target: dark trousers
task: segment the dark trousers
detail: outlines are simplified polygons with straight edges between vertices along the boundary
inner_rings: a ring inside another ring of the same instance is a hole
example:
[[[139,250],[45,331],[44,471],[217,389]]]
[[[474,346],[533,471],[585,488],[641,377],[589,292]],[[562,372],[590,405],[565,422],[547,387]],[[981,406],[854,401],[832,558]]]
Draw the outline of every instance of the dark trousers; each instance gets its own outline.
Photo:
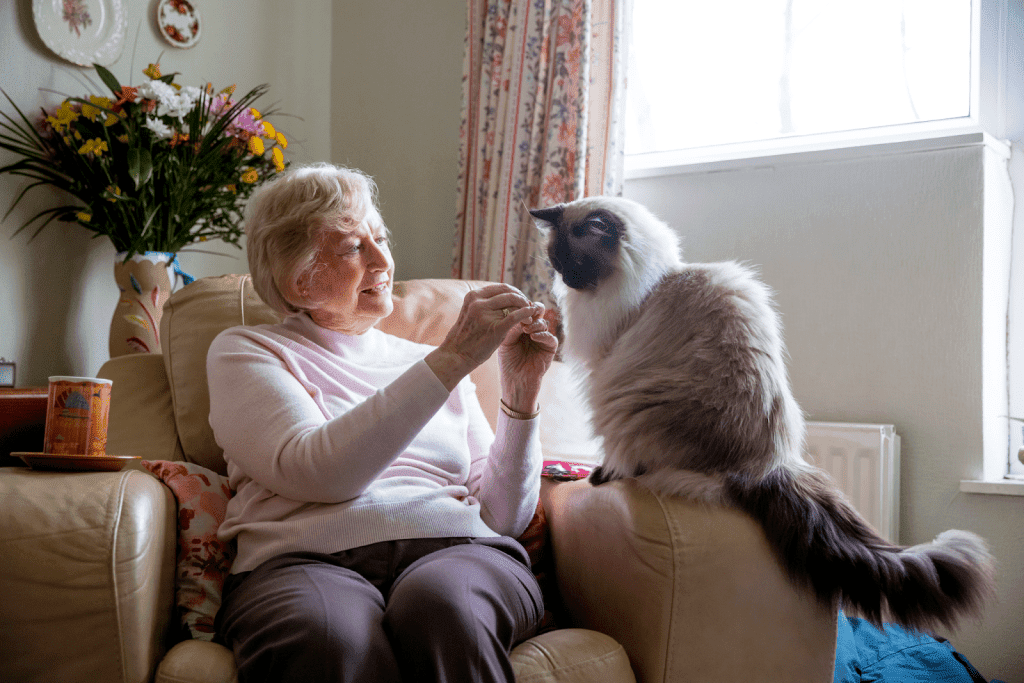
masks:
[[[384,542],[331,554],[300,552],[277,556],[247,573],[229,576],[216,622],[218,637],[234,651],[240,683],[301,681],[334,682],[442,681],[459,682],[515,681],[507,654],[513,645],[533,634],[543,613],[542,597],[524,548],[512,538],[415,539]]]

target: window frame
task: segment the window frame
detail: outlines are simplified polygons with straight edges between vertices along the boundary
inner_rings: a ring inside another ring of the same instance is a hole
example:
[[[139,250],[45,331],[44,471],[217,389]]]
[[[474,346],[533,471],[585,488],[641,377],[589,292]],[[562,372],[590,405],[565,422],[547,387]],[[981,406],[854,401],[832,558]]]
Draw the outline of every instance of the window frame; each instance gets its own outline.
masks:
[[[913,142],[980,132],[984,130],[981,116],[983,95],[986,83],[982,77],[983,42],[982,29],[982,3],[990,13],[994,6],[999,13],[998,40],[1000,61],[995,78],[1002,78],[1005,53],[1007,0],[971,0],[970,102],[967,116],[844,131],[782,137],[669,151],[624,154],[624,178],[628,179],[691,172],[702,166],[713,167],[719,164],[731,166],[745,163],[755,166],[761,159],[801,153],[818,153],[853,148]],[[992,82],[988,88],[995,100],[993,110],[1003,112],[1002,89]]]

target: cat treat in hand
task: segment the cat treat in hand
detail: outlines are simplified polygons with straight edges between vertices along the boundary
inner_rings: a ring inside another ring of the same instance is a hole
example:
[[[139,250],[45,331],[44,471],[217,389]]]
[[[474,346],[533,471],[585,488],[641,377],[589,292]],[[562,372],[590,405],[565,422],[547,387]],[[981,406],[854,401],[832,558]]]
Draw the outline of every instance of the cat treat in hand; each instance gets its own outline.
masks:
[[[910,547],[896,546],[881,538],[847,502],[825,473],[803,458],[805,422],[789,386],[780,321],[769,290],[751,270],[735,262],[684,264],[677,234],[642,205],[617,197],[595,197],[530,211],[548,238],[547,255],[558,276],[552,286],[562,317],[565,356],[583,372],[595,434],[603,438],[604,458],[588,479],[594,485],[632,476],[653,492],[738,508],[757,520],[779,561],[794,582],[808,586],[824,605],[858,612],[878,626],[883,620],[922,630],[954,626],[961,617],[977,615],[994,590],[994,563],[983,539],[968,531],[946,530],[932,542]]]

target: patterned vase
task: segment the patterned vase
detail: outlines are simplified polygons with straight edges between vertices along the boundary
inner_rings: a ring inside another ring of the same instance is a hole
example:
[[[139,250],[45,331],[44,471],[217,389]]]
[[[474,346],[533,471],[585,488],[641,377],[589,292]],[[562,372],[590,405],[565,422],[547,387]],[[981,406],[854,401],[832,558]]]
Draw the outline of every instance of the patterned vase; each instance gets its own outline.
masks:
[[[181,272],[174,254],[166,252],[147,252],[135,255],[125,263],[126,251],[117,254],[114,266],[114,276],[120,292],[120,299],[115,309],[111,325],[109,341],[109,351],[111,358],[132,353],[160,353],[159,324],[164,304],[170,296],[178,275],[182,275],[186,285],[192,279]]]

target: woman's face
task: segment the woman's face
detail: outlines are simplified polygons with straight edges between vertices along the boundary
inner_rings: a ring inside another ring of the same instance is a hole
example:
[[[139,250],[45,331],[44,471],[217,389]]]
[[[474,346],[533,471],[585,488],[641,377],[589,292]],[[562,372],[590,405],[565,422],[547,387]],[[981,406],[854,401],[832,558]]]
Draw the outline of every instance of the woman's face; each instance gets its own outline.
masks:
[[[375,209],[371,209],[360,223],[353,225],[351,230],[333,231],[328,234],[317,261],[317,268],[305,287],[310,299],[323,301],[319,308],[310,311],[311,318],[320,326],[354,335],[364,333],[393,311],[392,292],[394,265],[383,220]]]

